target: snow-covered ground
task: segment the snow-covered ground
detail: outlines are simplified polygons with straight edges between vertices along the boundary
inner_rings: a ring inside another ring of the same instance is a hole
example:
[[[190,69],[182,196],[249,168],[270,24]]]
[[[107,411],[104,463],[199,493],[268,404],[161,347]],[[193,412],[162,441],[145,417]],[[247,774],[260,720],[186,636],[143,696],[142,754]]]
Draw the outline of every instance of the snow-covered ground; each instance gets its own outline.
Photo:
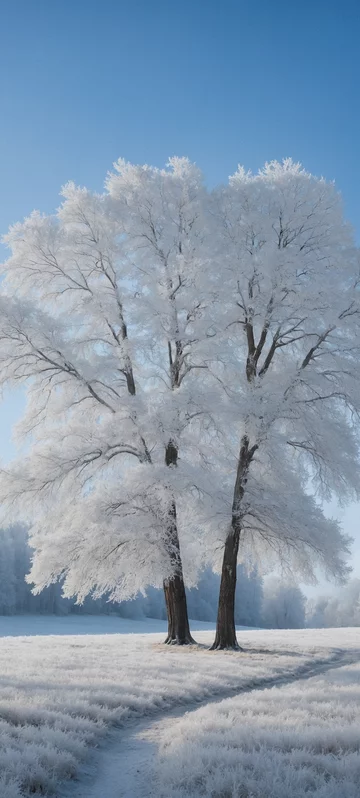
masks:
[[[116,618],[22,618],[0,619],[1,635],[17,633],[26,626],[28,636],[1,637],[0,643],[0,798],[18,798],[35,794],[76,795],[85,798],[137,798],[141,796],[229,796],[251,795],[251,791],[231,792],[226,763],[229,751],[244,764],[249,743],[272,759],[264,744],[264,723],[269,730],[268,745],[280,738],[279,722],[296,705],[298,684],[300,697],[309,682],[296,682],[296,687],[279,686],[270,691],[269,716],[265,717],[260,692],[244,693],[235,699],[236,693],[300,678],[360,656],[360,630],[306,630],[298,632],[244,631],[240,634],[245,653],[209,652],[206,648],[213,638],[213,631],[197,631],[198,647],[178,650],[160,646],[165,631],[163,622],[131,622]],[[336,688],[320,726],[327,740],[328,729],[344,720],[336,693],[341,684],[335,680]],[[356,724],[356,708],[351,702],[360,696],[347,676],[349,686],[341,694],[341,700],[348,700],[349,714]],[[297,715],[284,732],[284,742],[295,739],[300,721]],[[212,772],[205,751],[215,744],[223,753],[223,758],[215,759]],[[139,780],[138,763],[144,761],[145,794]],[[238,731],[232,741],[226,742],[229,727]],[[191,766],[187,772],[183,764],[191,748]],[[233,695],[231,702],[217,704],[213,700]],[[243,765],[231,777],[236,787]],[[210,706],[193,713],[199,701]],[[117,625],[117,634],[109,634],[112,623]],[[124,778],[124,755],[129,769]],[[317,796],[327,798],[332,794],[318,792]],[[328,672],[326,679],[343,670]],[[89,756],[91,745],[99,748]],[[173,742],[168,746],[170,728]],[[72,787],[65,782],[73,776]],[[356,794],[343,792],[344,798]],[[269,796],[279,798],[274,790]],[[245,730],[249,719],[249,735]]]
[[[156,745],[154,735],[145,736],[144,741],[147,745],[152,744],[156,754],[152,789],[145,794],[160,798],[182,798],[208,796],[212,798],[330,798],[360,798],[360,663],[326,672],[322,675],[306,681],[299,680],[290,685],[249,693],[198,710],[167,726],[156,728]]]
[[[133,634],[157,632],[161,632],[166,636],[167,625],[166,621],[147,618],[143,620],[126,619],[113,615],[74,615],[63,616],[37,615],[0,616],[0,637],[9,636],[60,635]],[[191,621],[192,630],[213,630],[215,624],[199,621]]]

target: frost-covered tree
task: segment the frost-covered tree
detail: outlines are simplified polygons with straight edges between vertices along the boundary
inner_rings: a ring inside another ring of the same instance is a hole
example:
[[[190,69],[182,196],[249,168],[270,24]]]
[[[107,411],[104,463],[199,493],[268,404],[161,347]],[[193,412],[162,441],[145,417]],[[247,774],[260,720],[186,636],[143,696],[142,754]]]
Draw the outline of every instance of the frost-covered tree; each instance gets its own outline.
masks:
[[[204,414],[205,386],[198,387],[199,376],[205,368],[209,334],[202,317],[209,300],[203,253],[202,188],[200,172],[185,159],[172,159],[168,169],[160,170],[119,162],[108,180],[108,191],[100,197],[69,183],[63,191],[63,202],[56,215],[48,217],[35,213],[9,231],[6,241],[12,252],[5,266],[0,301],[0,380],[3,385],[26,384],[27,410],[17,429],[19,440],[28,444],[28,451],[2,472],[1,495],[8,505],[20,505],[19,513],[32,521],[31,545],[36,549],[30,578],[39,590],[59,578],[63,580],[65,596],[109,593],[113,600],[130,599],[147,585],[164,583],[169,621],[169,642],[190,643],[178,524],[187,530],[189,575],[197,569],[194,544],[197,528],[194,460],[201,461],[195,438]],[[186,506],[179,507],[179,496],[187,494]]]
[[[257,567],[250,569],[245,568],[243,565],[239,564],[237,568],[237,586],[235,598],[235,621],[236,625],[240,625],[257,627],[262,626],[263,590],[263,580],[258,571]],[[213,619],[216,620],[216,614]]]
[[[314,566],[322,566],[327,573],[343,578],[347,571],[343,558],[349,543],[336,521],[325,518],[319,501],[334,494],[342,503],[360,494],[358,416],[360,407],[359,340],[359,262],[351,231],[343,219],[341,203],[334,186],[305,172],[299,165],[289,161],[269,164],[255,176],[239,168],[227,187],[215,192],[211,212],[213,237],[212,248],[217,265],[213,278],[218,290],[218,324],[222,329],[223,352],[217,374],[224,387],[224,404],[228,403],[227,430],[223,430],[233,461],[233,486],[228,530],[225,542],[215,648],[236,647],[234,607],[238,551],[241,540],[242,558],[250,548],[262,562],[279,556],[285,568],[298,570],[303,579],[314,578]]]
[[[204,404],[200,396],[199,377],[202,369],[207,369],[208,337],[208,317],[204,313],[210,302],[208,283],[205,276],[202,178],[199,170],[186,159],[172,158],[170,162],[171,172],[130,165],[120,159],[115,165],[115,173],[108,176],[107,185],[113,204],[113,214],[117,231],[124,236],[126,243],[126,256],[136,267],[142,302],[138,304],[138,322],[143,335],[142,358],[148,362],[147,379],[152,383],[157,411],[156,424],[165,452],[165,465],[174,471],[178,464],[181,433],[188,428],[192,418],[197,418],[204,413]],[[192,642],[186,612],[186,599],[178,530],[178,508],[173,485],[169,482],[165,513],[167,543],[170,556],[172,579],[164,579],[164,591],[169,624],[168,643],[180,638]]]
[[[28,531],[24,526],[14,525],[8,528],[0,529],[0,615],[6,615],[20,613],[59,613],[67,612],[70,602],[61,597],[61,588],[60,584],[52,585],[37,596],[32,595],[30,586],[26,583],[25,579],[30,567],[31,551],[28,544]]]
[[[360,579],[356,578],[349,581],[349,582],[340,593],[338,602],[337,615],[337,621],[336,625],[341,626],[360,626]]]
[[[207,195],[198,170],[185,159],[173,159],[165,171],[118,162],[102,196],[68,184],[62,205],[53,217],[36,214],[12,228],[6,240],[13,252],[4,267],[0,296],[0,384],[27,386],[28,405],[17,434],[29,447],[0,476],[0,499],[32,522],[31,544],[35,550],[31,577],[38,590],[60,578],[67,596],[108,595],[114,601],[131,599],[148,585],[164,585],[169,624],[168,641],[190,642],[183,572],[184,559],[189,587],[225,540],[215,649],[237,645],[234,618],[237,559],[241,536],[241,560],[266,562],[269,570],[275,557],[280,557],[285,569],[295,569],[310,579],[318,565],[341,578],[347,572],[343,559],[348,543],[337,522],[325,518],[318,500],[334,493],[343,501],[359,492],[357,417],[359,408],[358,349],[358,256],[333,186],[312,177],[291,162],[269,165],[255,177],[239,170],[227,186]]]
[[[305,625],[305,614],[306,598],[300,589],[295,585],[282,583],[274,577],[265,582],[262,615],[262,623],[265,627],[270,628],[286,629],[291,628],[303,628]]]
[[[354,578],[340,591],[336,595],[328,596],[321,596],[308,602],[307,611],[307,625],[313,628],[328,627],[347,627],[360,626],[360,579]]]
[[[15,554],[11,536],[4,530],[0,530],[0,612],[5,615],[14,613],[16,609],[16,589],[15,566]]]

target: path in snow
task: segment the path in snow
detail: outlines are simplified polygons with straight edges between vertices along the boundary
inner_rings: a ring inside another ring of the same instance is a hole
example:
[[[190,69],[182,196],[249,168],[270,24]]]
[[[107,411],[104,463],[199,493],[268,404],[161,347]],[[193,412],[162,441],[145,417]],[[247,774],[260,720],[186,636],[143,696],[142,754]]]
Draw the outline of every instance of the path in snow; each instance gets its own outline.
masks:
[[[177,719],[196,711],[201,707],[241,694],[289,684],[297,681],[314,677],[333,669],[359,662],[359,652],[348,654],[340,650],[331,660],[319,660],[313,665],[301,666],[288,675],[259,680],[254,684],[241,689],[225,690],[210,698],[157,713],[149,717],[127,723],[126,729],[114,730],[107,735],[102,746],[94,753],[95,761],[91,766],[84,767],[80,776],[81,780],[66,785],[58,798],[156,798],[157,793],[153,770],[153,766],[161,738],[166,738]]]

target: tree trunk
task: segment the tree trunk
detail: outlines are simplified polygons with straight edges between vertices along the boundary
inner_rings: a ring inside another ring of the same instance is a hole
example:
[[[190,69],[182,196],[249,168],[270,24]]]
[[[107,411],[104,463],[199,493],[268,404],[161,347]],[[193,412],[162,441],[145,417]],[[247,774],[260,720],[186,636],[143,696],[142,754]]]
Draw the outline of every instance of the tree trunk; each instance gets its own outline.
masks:
[[[168,621],[168,634],[165,643],[171,645],[187,645],[195,643],[191,635],[189,625],[185,590],[183,578],[176,574],[172,579],[164,581],[164,591]]]
[[[172,568],[172,576],[168,579],[164,581],[164,591],[168,622],[168,633],[165,644],[187,645],[195,642],[190,633],[185,588],[183,574],[177,523],[176,505],[174,499],[171,503],[169,511],[169,524],[167,544]],[[166,448],[165,455],[165,462],[167,466],[176,466],[178,453],[176,445],[170,440]]]
[[[228,648],[239,649],[236,637],[235,620],[235,596],[237,572],[237,562],[242,520],[242,501],[250,464],[258,447],[255,443],[251,448],[248,436],[244,435],[241,441],[233,496],[231,528],[225,542],[220,589],[216,633],[215,640],[211,650],[216,650]]]
[[[215,640],[210,650],[232,649],[239,650],[236,634],[234,611],[235,609],[235,596],[237,573],[237,560],[240,536],[240,527],[234,529],[232,526],[231,531],[226,540],[224,550],[218,609],[216,633]]]

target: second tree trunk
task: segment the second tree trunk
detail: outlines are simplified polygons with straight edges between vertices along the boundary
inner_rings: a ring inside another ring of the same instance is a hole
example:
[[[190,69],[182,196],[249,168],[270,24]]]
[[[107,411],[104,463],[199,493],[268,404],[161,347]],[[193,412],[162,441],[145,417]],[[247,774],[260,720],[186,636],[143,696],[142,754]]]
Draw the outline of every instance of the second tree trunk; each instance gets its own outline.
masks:
[[[238,459],[233,498],[231,526],[225,542],[220,589],[216,633],[215,640],[211,650],[231,648],[235,650],[239,648],[236,637],[235,618],[235,597],[237,573],[237,561],[242,521],[242,514],[241,505],[244,494],[244,487],[247,481],[248,470],[257,449],[257,443],[250,447],[249,439],[246,434],[241,438],[240,450]]]
[[[235,597],[237,573],[237,560],[240,536],[240,529],[232,529],[225,542],[222,570],[220,589],[216,633],[215,640],[211,650],[228,649],[239,649],[236,636],[235,619]]]

